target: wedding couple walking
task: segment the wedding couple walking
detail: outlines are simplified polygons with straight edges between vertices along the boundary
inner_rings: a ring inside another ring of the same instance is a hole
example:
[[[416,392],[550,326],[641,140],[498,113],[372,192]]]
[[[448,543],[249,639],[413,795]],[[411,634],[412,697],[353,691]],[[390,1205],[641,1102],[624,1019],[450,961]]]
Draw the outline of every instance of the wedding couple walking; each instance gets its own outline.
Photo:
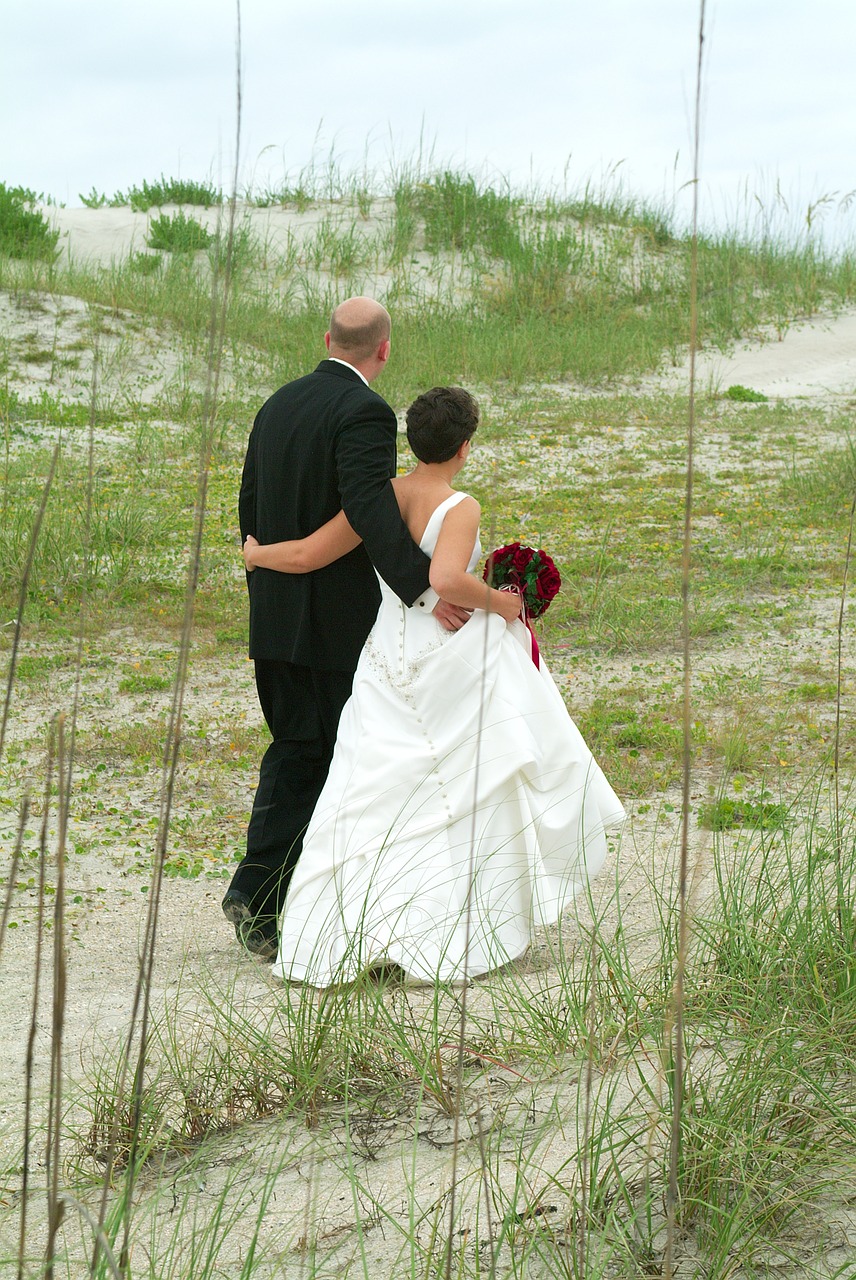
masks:
[[[263,758],[243,857],[222,904],[244,947],[274,962],[277,975],[319,986],[350,980],[370,966],[395,964],[414,980],[448,980],[487,972],[523,954],[535,924],[553,922],[606,856],[605,828],[622,820],[623,809],[573,723],[543,661],[535,665],[516,595],[493,589],[473,573],[480,559],[478,503],[452,488],[479,422],[476,402],[460,387],[433,388],[407,410],[408,441],[418,463],[409,475],[396,477],[396,417],[370,386],[390,357],[390,317],[375,300],[357,297],[336,307],[325,340],[329,356],[310,374],[280,388],[258,413],[250,437],[238,502],[250,601],[250,645],[260,703],[273,739]]]

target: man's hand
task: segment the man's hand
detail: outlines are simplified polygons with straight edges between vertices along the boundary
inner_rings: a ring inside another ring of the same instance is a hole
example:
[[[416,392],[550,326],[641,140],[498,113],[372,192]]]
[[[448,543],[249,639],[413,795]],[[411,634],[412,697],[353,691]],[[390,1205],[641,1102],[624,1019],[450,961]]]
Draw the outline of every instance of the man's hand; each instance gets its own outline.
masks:
[[[470,619],[471,611],[446,602],[441,599],[433,609],[433,615],[445,630],[452,632],[459,630]]]
[[[256,566],[252,558],[252,549],[261,545],[253,536],[248,534],[244,542],[242,549],[247,572],[252,572]]]

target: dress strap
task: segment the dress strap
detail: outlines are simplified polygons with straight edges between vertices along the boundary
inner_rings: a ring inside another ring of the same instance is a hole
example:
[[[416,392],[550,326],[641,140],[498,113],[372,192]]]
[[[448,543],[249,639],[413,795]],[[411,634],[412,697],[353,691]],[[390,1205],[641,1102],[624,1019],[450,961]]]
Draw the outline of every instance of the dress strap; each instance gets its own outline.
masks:
[[[431,544],[432,550],[444,518],[448,511],[460,503],[468,495],[461,491],[456,491],[440,502],[431,514],[419,543],[420,548],[430,554],[427,544]]]

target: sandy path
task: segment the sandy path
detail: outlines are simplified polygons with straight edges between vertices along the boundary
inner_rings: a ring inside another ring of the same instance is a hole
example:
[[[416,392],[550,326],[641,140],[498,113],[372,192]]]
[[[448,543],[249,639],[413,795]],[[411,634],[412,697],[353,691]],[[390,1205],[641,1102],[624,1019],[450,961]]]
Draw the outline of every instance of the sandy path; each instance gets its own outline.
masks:
[[[856,394],[856,314],[848,313],[833,317],[823,317],[800,323],[790,328],[780,341],[772,332],[766,342],[740,342],[732,352],[702,351],[696,359],[697,384],[701,390],[723,392],[733,385],[741,385],[772,398],[806,399],[812,401],[839,402]],[[690,366],[686,360],[681,366],[643,380],[645,390],[687,390]]]

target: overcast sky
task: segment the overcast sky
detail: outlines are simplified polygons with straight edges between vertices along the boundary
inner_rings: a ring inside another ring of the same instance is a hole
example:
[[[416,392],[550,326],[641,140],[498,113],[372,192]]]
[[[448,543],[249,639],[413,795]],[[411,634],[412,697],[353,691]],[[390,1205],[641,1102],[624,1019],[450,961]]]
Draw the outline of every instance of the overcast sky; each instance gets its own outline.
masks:
[[[577,188],[618,166],[628,191],[668,199],[691,173],[691,119],[697,51],[697,0],[268,0],[243,0],[243,117],[241,181],[278,184],[333,148],[343,169],[416,161],[420,145],[435,161],[521,184]],[[5,6],[0,39],[0,180],[37,189],[71,205],[93,186],[108,193],[162,174],[228,181],[234,152],[236,6],[233,0],[14,0]],[[823,194],[856,189],[856,3],[852,0],[708,0],[702,162],[705,213],[717,217],[745,206],[746,190],[771,204],[776,182],[795,207]]]

